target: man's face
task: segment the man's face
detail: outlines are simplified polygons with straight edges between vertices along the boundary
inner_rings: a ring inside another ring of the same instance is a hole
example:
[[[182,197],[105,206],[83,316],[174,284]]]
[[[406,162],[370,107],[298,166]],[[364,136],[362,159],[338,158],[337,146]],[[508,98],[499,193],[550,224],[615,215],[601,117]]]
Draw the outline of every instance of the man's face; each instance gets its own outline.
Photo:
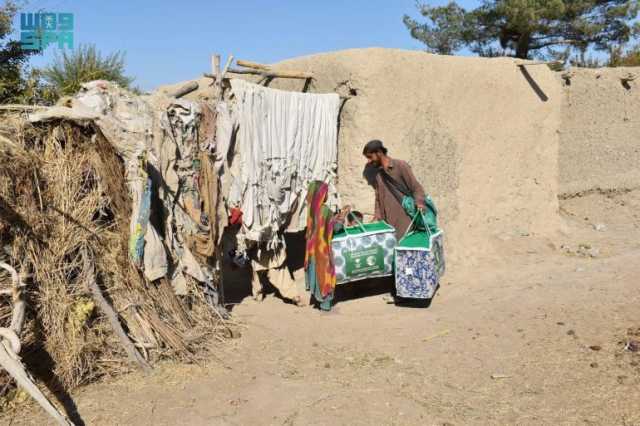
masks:
[[[379,167],[381,166],[381,157],[380,153],[375,152],[377,153],[368,153],[364,155],[367,159],[367,164],[372,166]]]

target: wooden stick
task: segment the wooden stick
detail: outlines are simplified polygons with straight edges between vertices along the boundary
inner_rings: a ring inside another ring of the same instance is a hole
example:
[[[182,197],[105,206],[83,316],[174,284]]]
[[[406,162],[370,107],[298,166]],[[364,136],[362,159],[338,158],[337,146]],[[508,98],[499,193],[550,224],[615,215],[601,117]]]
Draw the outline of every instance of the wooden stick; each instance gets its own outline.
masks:
[[[221,83],[222,85],[221,76],[220,64],[221,58],[220,60],[220,55],[216,54],[213,57],[212,72],[215,76],[214,99],[215,100],[219,100],[221,93]]]
[[[177,98],[179,98],[188,94],[198,89],[199,88],[199,84],[197,82],[193,81],[185,84],[173,92],[169,94],[169,96]]]
[[[292,71],[280,70],[271,70],[266,72],[267,77],[291,78],[300,79],[314,79],[313,74],[309,73]]]
[[[313,78],[312,74],[308,73],[289,71],[281,70],[283,71],[276,71],[270,66],[249,61],[241,60],[237,60],[237,65],[248,69],[260,71],[260,73],[250,72],[250,70],[243,70],[239,69],[232,72],[239,74],[253,74],[262,75],[263,77],[267,77],[298,78]]]
[[[495,380],[502,379],[507,379],[513,377],[509,375],[499,374],[493,374],[492,373],[491,378]]]
[[[26,304],[22,288],[24,287],[21,278],[15,269],[11,266],[3,262],[0,262],[0,267],[10,272],[13,285],[11,291],[13,306],[11,323],[10,324],[9,330],[4,329],[0,329],[0,335],[5,338],[11,341],[11,346],[15,354],[19,354],[21,350],[21,344],[19,338],[24,322]]]
[[[217,75],[219,73],[220,63],[220,55],[214,54],[212,57],[211,62],[212,68],[211,66],[212,73],[213,75]]]
[[[239,60],[238,59],[237,64],[237,65],[242,67],[255,69],[265,71],[269,71],[270,67],[269,66],[249,61]]]
[[[219,79],[215,79],[214,83],[211,84],[217,84],[218,86],[219,99],[222,100],[224,97],[224,92],[225,88],[223,85],[223,83],[225,79],[230,66],[234,59],[234,55],[229,55],[229,56],[225,65],[219,77]]]
[[[233,61],[234,57],[233,55],[230,55],[228,58],[224,68],[221,74],[221,80],[223,80],[224,79],[226,74],[228,71],[230,66]]]
[[[104,313],[126,352],[130,361],[137,364],[144,372],[151,372],[151,367],[135,348],[135,346],[129,338],[121,325],[117,315],[104,296],[95,279],[95,271],[92,259],[90,259],[87,249],[83,249],[83,254],[85,270],[87,274],[87,285],[92,294],[94,300],[101,310]]]
[[[264,71],[249,69],[230,69],[229,72],[235,74],[246,74],[259,75],[264,77],[279,78],[309,79],[313,78],[312,74],[306,73],[289,71],[285,71],[273,70]]]
[[[260,75],[264,75],[265,73],[264,71],[252,70],[247,70],[232,68],[230,68],[227,73],[238,74]],[[211,76],[209,77],[215,78],[215,76],[208,75]]]
[[[18,354],[21,348],[19,337],[21,331],[24,323],[24,315],[26,308],[26,303],[22,289],[24,285],[15,269],[8,264],[0,262],[0,266],[11,273],[13,284],[13,296],[14,306],[12,314],[12,319],[10,328],[2,328],[0,333],[3,337],[0,347],[0,363],[16,382],[23,389],[60,425],[67,426],[73,426],[73,423],[68,420],[48,399],[41,391],[22,363]]]
[[[450,331],[449,329],[446,329],[438,333],[423,339],[423,342],[426,342],[432,340],[436,338],[441,337],[448,335]]]
[[[0,346],[0,363],[16,382],[23,389],[60,425],[67,426],[73,426],[73,423],[66,418],[46,397],[35,384],[33,379],[26,370],[19,358],[12,350],[5,339]]]
[[[240,69],[230,68],[227,73],[243,75],[256,75],[261,76],[264,78],[281,78],[304,79],[314,79],[310,74],[289,72],[283,71],[269,71],[247,70]],[[215,83],[216,80],[216,75],[209,73],[203,73],[204,77],[213,79]],[[227,74],[223,79],[228,80],[229,78]]]

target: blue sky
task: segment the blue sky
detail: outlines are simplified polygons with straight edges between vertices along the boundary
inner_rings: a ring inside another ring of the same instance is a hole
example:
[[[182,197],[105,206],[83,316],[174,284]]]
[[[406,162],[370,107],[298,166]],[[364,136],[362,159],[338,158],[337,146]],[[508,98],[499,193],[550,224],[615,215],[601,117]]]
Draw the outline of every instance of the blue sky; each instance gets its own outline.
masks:
[[[418,16],[415,0],[327,0],[321,1],[289,0],[211,0],[207,1],[167,0],[140,1],[100,0],[27,0],[23,10],[27,12],[45,11],[74,13],[75,19],[74,43],[94,43],[103,54],[120,50],[126,52],[127,73],[136,79],[134,83],[147,91],[159,85],[188,79],[210,70],[210,55],[215,52],[225,55],[232,54],[237,58],[269,63],[298,56],[357,47],[383,47],[413,49],[422,49],[422,44],[411,38],[402,21],[403,14]],[[44,55],[34,58],[31,65],[40,66],[52,61],[55,48],[49,46]],[[477,0],[462,0],[461,4],[468,7],[478,4]],[[19,28],[20,22],[17,16],[15,28]],[[439,0],[434,4],[441,4],[446,1]]]

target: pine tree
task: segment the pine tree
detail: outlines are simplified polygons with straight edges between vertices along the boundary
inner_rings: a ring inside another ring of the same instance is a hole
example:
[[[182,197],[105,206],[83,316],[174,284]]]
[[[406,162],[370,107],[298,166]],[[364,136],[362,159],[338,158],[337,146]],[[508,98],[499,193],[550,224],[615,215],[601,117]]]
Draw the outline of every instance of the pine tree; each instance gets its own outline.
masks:
[[[420,23],[405,14],[404,22],[413,37],[424,43],[429,51],[444,54],[454,53],[463,47],[467,47],[477,54],[489,56],[500,47],[518,58],[540,57],[549,49],[568,46],[582,52],[590,48],[606,51],[614,44],[619,45],[627,43],[640,33],[640,25],[636,20],[639,9],[638,0],[485,0],[481,6],[469,11],[452,2],[445,6],[435,7],[420,4],[419,9],[426,22]]]

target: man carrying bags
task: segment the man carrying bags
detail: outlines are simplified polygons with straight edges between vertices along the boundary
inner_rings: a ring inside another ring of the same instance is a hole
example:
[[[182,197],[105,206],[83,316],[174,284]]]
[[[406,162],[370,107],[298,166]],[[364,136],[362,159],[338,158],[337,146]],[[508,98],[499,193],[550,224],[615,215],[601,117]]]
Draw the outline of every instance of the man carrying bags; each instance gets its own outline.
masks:
[[[384,220],[396,229],[396,235],[398,239],[402,237],[409,226],[417,209],[425,212],[425,191],[414,175],[409,165],[404,161],[392,158],[387,155],[387,150],[380,140],[372,140],[366,144],[363,150],[363,154],[367,159],[367,166],[375,169],[375,215],[374,220]]]

